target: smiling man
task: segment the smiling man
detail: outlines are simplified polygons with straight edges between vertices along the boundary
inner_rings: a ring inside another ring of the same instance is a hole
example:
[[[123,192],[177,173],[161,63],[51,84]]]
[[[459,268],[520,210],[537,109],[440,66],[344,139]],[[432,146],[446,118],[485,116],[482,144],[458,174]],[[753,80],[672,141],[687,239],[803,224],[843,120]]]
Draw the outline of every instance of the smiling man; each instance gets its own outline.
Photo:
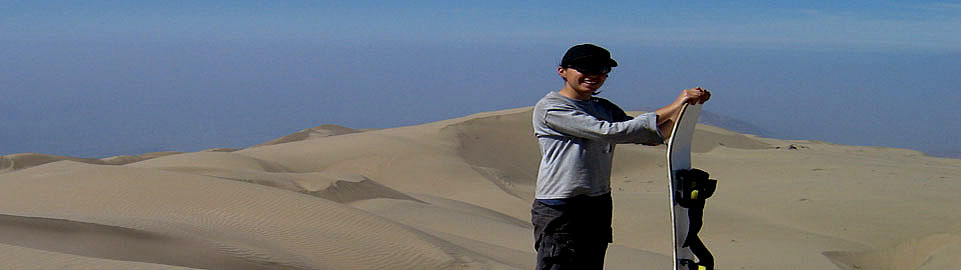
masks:
[[[653,145],[662,144],[684,103],[702,103],[710,98],[710,93],[702,88],[685,89],[673,103],[656,111],[632,117],[610,101],[595,96],[608,77],[609,71],[618,65],[608,50],[592,44],[582,44],[570,48],[565,54],[557,71],[565,84],[558,92],[550,92],[535,105],[532,122],[534,133],[538,140],[542,156],[539,168],[532,214],[538,270],[591,269],[602,269],[608,244],[612,242],[612,202],[610,179],[615,144],[630,143]]]

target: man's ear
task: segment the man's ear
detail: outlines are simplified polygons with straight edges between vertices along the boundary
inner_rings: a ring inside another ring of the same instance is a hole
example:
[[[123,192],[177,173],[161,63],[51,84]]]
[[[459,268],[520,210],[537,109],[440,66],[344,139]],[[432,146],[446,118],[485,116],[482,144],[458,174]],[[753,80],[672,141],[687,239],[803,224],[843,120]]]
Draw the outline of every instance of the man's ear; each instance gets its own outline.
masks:
[[[558,69],[558,75],[564,79],[565,81],[566,79],[566,68],[559,66]]]

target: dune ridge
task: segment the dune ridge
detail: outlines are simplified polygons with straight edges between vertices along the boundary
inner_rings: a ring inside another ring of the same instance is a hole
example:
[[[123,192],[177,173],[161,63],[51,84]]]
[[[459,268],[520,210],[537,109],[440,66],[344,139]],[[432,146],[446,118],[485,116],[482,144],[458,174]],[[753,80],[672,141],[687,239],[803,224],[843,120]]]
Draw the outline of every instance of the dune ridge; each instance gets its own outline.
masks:
[[[16,154],[0,156],[0,173],[23,169],[58,161],[67,160],[78,162],[93,164],[108,164],[104,161],[90,158],[78,158],[62,156],[33,153],[22,153]]]
[[[362,130],[357,130],[335,125],[323,125],[303,130],[266,142],[252,147],[271,145],[300,141],[311,139],[327,137],[353,133],[362,132]]]

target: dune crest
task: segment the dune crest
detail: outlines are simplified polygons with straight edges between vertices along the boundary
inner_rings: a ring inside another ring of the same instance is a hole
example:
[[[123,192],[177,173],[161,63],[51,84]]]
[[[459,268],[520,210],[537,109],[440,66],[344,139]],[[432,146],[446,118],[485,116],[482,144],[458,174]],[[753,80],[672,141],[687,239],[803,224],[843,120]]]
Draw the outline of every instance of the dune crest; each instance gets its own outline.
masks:
[[[289,172],[289,170],[283,166],[272,162],[230,152],[196,152],[192,153],[186,153],[173,156],[164,156],[129,164],[127,166],[135,167],[163,169],[184,168],[216,168],[232,170],[253,170],[267,172]]]
[[[32,167],[59,161],[72,161],[90,164],[105,165],[122,165],[151,159],[171,155],[183,153],[181,152],[155,152],[138,155],[127,155],[115,156],[101,159],[89,158],[83,158],[53,155],[34,153],[22,153],[0,156],[0,173],[8,172]],[[213,150],[216,151],[227,151],[226,150]]]
[[[707,125],[698,125],[696,129],[695,140],[692,144],[692,152],[701,153],[712,151],[715,147],[725,147],[730,148],[751,150],[768,149],[775,147],[754,136],[742,134],[716,127]]]
[[[108,164],[105,162],[98,159],[69,157],[34,153],[21,153],[19,154],[15,154],[3,156],[0,156],[0,173],[8,172],[32,167],[54,162],[66,160],[92,164]]]
[[[406,200],[421,203],[427,203],[413,197],[385,186],[363,176],[359,176],[352,177],[339,177],[324,188],[318,189],[311,183],[299,180],[298,185],[303,188],[310,194],[333,201],[340,203],[347,203],[364,200],[384,198],[399,200]]]
[[[168,152],[154,152],[137,155],[126,155],[116,156],[100,159],[110,165],[122,165],[151,159],[166,156],[180,154],[184,152],[166,151]]]
[[[361,132],[361,130],[357,130],[335,125],[330,125],[328,124],[306,129],[257,145],[252,147],[271,145],[293,142],[339,135]]]

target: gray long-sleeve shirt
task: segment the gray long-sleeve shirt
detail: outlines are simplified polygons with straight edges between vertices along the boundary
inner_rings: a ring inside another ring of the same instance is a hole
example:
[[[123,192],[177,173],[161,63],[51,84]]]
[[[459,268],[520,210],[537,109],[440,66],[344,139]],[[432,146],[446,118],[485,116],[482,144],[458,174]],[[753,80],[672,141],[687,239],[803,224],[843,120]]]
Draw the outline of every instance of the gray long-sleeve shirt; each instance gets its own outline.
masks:
[[[597,196],[610,192],[610,177],[615,143],[659,144],[663,142],[663,136],[657,127],[657,116],[653,113],[641,114],[635,118],[629,116],[620,108],[607,100],[594,97],[589,100],[584,101],[567,98],[556,92],[550,92],[535,105],[533,113],[533,131],[539,142],[542,158],[539,166],[535,199],[563,199],[580,195]]]

